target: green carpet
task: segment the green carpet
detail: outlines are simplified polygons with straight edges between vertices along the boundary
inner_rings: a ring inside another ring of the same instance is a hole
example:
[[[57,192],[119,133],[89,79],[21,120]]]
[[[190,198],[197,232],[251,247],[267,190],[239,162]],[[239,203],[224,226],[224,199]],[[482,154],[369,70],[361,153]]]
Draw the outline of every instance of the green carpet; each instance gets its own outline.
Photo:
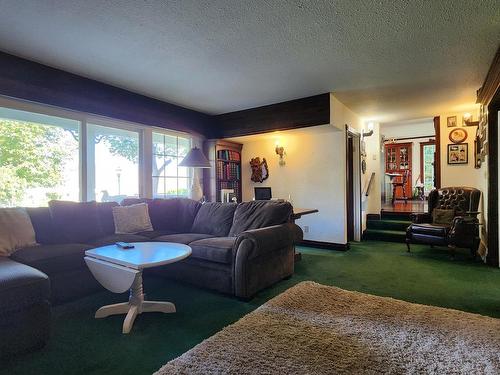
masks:
[[[47,347],[37,352],[19,357],[1,364],[0,374],[150,374],[166,362],[186,351],[201,341],[254,309],[272,297],[303,280],[311,280],[348,289],[425,304],[448,307],[500,318],[500,269],[491,268],[470,259],[467,250],[459,254],[454,262],[450,260],[446,249],[431,249],[427,246],[412,246],[413,252],[408,255],[403,244],[367,241],[352,244],[351,250],[344,252],[302,248],[303,258],[296,266],[296,273],[292,278],[262,292],[250,302],[244,302],[222,295],[166,280],[154,278],[145,280],[145,289],[149,299],[170,300],[176,304],[178,313],[171,315],[145,314],[138,317],[130,335],[121,335],[122,315],[98,320],[93,318],[94,311],[102,305],[124,301],[126,296],[104,292],[53,308],[52,337]]]

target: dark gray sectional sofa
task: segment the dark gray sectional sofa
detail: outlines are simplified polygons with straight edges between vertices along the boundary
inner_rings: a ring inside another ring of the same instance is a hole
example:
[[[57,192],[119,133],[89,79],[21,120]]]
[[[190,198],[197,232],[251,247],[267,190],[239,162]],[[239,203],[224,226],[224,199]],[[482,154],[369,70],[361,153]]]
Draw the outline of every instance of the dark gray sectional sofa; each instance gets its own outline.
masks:
[[[192,255],[181,262],[149,270],[153,273],[245,299],[251,299],[258,291],[294,274],[294,244],[302,238],[302,230],[291,222],[292,208],[289,203],[273,201],[256,201],[237,204],[209,203],[204,204],[185,198],[168,199],[125,199],[121,205],[147,203],[154,231],[132,234],[114,234],[112,208],[118,203],[74,202],[51,201],[48,208],[28,208],[39,246],[18,250],[9,258],[0,259],[0,334],[8,344],[14,337],[19,346],[4,348],[0,342],[0,352],[13,352],[42,345],[48,337],[50,310],[49,303],[55,304],[79,297],[102,289],[88,269],[83,259],[85,250],[121,241],[126,242],[159,241],[183,243],[192,247]]]

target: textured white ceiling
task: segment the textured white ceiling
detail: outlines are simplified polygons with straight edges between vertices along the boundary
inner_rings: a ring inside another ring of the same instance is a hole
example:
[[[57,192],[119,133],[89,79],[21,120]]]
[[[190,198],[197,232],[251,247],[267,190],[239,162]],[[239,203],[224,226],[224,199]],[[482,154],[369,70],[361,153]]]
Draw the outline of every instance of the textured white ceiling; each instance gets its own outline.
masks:
[[[107,0],[0,0],[0,50],[150,96],[206,112],[217,114],[332,91],[346,104],[359,114],[382,121],[428,116],[473,102],[476,89],[481,85],[500,40],[500,8],[498,0],[413,0],[279,1],[233,0],[125,1]]]

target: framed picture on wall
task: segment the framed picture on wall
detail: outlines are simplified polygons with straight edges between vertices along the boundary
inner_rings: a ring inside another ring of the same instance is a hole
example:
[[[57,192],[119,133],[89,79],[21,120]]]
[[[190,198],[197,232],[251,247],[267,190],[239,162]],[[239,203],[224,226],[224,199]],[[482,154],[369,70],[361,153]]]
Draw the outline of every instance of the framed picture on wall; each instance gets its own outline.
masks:
[[[460,144],[462,143],[466,140],[468,135],[466,130],[461,128],[458,128],[453,130],[449,133],[449,137],[450,141],[456,144]]]
[[[457,125],[457,116],[450,116],[452,117],[447,117],[447,127],[456,127]]]
[[[448,155],[447,160],[448,164],[452,165],[461,164],[468,164],[468,144],[466,143],[463,143],[459,144],[448,144]]]

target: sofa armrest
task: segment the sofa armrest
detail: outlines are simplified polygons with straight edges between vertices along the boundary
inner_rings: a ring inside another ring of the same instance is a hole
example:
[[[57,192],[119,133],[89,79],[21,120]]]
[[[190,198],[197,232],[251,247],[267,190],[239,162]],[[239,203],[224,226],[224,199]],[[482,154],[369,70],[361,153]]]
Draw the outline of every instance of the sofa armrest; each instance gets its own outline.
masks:
[[[410,216],[411,222],[416,224],[425,223],[430,223],[432,222],[432,218],[431,214],[427,213],[414,213],[410,214]]]
[[[289,277],[293,274],[294,268],[294,244],[303,238],[302,230],[296,225],[292,223],[288,223],[280,225],[245,231],[239,235],[234,246],[235,255],[233,272],[234,290],[234,294],[239,298],[246,300],[250,299],[259,291],[270,286],[284,278]]]
[[[240,245],[246,240],[250,241],[253,245],[247,255],[249,259],[257,257],[265,253],[288,246],[292,246],[303,238],[303,233],[300,227],[293,223],[284,224],[249,230],[241,233],[238,237],[235,244],[235,249],[239,249]]]

